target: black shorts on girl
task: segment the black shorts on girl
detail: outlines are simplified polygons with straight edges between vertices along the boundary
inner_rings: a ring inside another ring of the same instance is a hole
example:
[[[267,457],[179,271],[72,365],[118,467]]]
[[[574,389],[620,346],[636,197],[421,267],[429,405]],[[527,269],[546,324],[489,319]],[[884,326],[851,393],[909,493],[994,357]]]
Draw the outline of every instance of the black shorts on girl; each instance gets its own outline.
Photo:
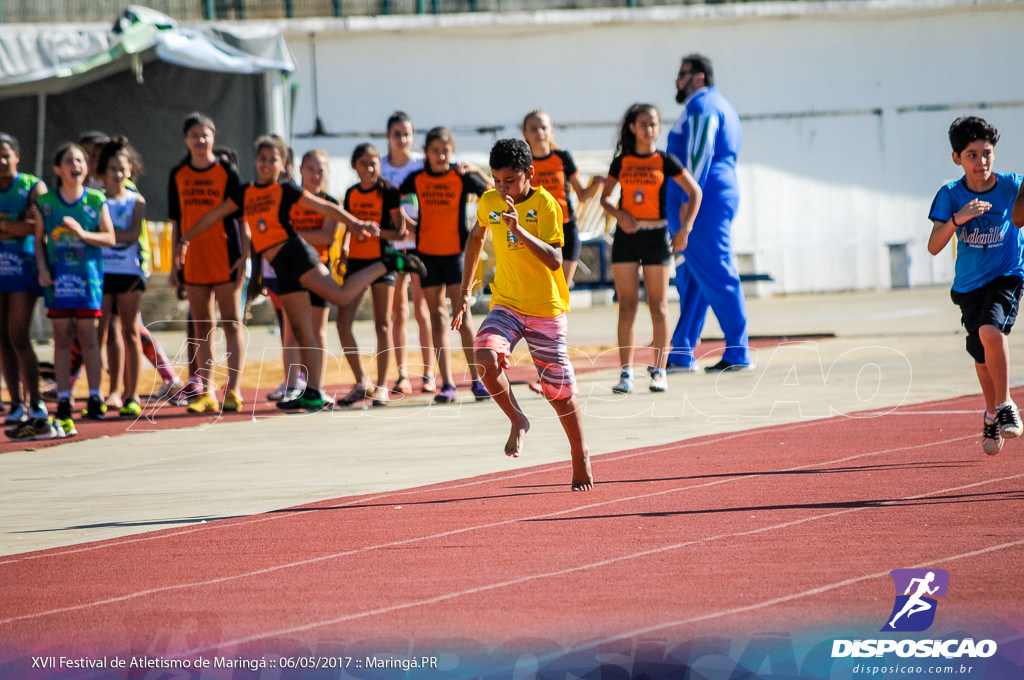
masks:
[[[579,232],[578,225],[575,218],[563,224],[563,239],[564,243],[562,249],[563,260],[575,262],[579,261],[582,249],[582,243],[579,237]]]
[[[618,227],[614,233],[611,254],[611,263],[637,263],[641,265],[670,265],[672,255],[667,226],[653,228],[639,229],[631,235]]]
[[[361,259],[351,258],[347,260],[346,269],[346,278],[361,270],[381,262],[381,259]],[[396,272],[387,272],[371,283],[371,285],[383,284],[394,286],[396,282]]]
[[[427,269],[427,275],[421,278],[421,288],[462,284],[462,277],[464,258],[463,254],[443,256],[425,254],[417,252],[417,256],[421,259]]]
[[[292,236],[285,241],[276,255],[270,263],[277,275],[277,286],[279,296],[306,290],[299,280],[301,276],[318,267],[322,264],[318,253],[308,242],[296,236]]]
[[[103,291],[104,295],[112,295],[132,293],[137,291],[142,293],[146,289],[144,280],[141,276],[130,274],[124,274],[108,273],[104,274],[103,287]]]
[[[1005,335],[1009,334],[1014,324],[1018,310],[1023,280],[1015,276],[1004,276],[996,278],[977,289],[964,293],[951,290],[951,299],[960,307],[962,316],[961,321],[967,332],[966,343],[966,350],[978,364],[985,364],[984,348],[979,336],[979,329],[986,325],[994,325]]]

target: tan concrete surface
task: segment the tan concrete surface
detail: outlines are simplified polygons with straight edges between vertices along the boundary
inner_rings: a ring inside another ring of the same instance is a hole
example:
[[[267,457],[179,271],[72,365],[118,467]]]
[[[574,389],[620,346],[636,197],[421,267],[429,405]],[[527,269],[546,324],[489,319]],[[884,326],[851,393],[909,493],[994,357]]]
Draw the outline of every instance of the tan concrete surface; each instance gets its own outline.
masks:
[[[382,409],[265,418],[170,431],[134,433],[0,455],[0,554],[14,554],[284,508],[309,501],[404,488],[545,463],[563,462],[567,493],[570,479],[567,442],[549,404],[520,385],[514,389],[533,423],[522,458],[514,461],[501,454],[509,425],[495,404],[467,401],[442,408],[420,399]],[[580,373],[580,400],[597,483],[601,481],[601,453],[810,418],[874,410],[979,392],[972,365],[964,350],[958,314],[944,287],[901,291],[797,296],[749,300],[751,336],[789,336],[795,339],[758,352],[754,371],[718,376],[701,374],[671,375],[668,394],[648,393],[643,367],[638,367],[637,393],[623,397],[609,392],[618,371],[606,370]],[[570,314],[570,345],[613,351],[616,307],[596,306]],[[259,356],[274,357],[279,339],[265,327],[250,329],[250,368]],[[650,326],[645,307],[639,310],[637,340],[649,341]],[[372,326],[361,322],[357,331],[362,347],[371,347]],[[1011,354],[1021,356],[1020,334],[1011,335]],[[802,334],[835,335],[819,340],[799,339]],[[720,334],[712,319],[704,337]],[[981,455],[979,443],[965,455]],[[1014,385],[1022,372],[1010,369]]]

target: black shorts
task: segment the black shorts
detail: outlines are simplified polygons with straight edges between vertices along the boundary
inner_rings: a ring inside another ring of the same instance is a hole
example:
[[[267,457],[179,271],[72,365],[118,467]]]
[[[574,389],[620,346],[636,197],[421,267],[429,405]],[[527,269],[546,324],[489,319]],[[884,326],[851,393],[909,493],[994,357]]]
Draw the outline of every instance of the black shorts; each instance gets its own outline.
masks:
[[[346,266],[346,277],[375,264],[379,263],[380,259],[348,259]],[[395,272],[388,272],[373,281],[371,285],[384,284],[391,286],[395,285],[397,276]]]
[[[270,263],[277,275],[277,286],[279,296],[306,290],[299,280],[305,274],[321,265],[320,257],[316,250],[303,239],[293,236],[284,242],[277,254]]]
[[[637,263],[641,265],[669,265],[672,257],[671,246],[667,226],[650,229],[641,229],[631,234],[617,228],[613,236],[611,259],[612,263]]]
[[[1012,329],[1018,311],[1022,285],[1022,280],[1015,276],[1003,276],[995,279],[977,289],[964,293],[951,290],[951,298],[961,309],[961,321],[967,332],[966,345],[967,352],[980,364],[985,364],[985,353],[978,332],[981,327],[987,325],[997,326],[1003,334],[1008,335]]]
[[[145,281],[142,276],[137,275],[125,274],[108,273],[104,274],[103,285],[103,294],[108,295],[114,295],[145,291]]]
[[[425,265],[427,272],[426,276],[421,278],[421,288],[462,284],[462,279],[464,258],[463,254],[443,256],[416,253]]]
[[[563,224],[563,236],[564,244],[562,250],[563,261],[570,261],[574,262],[579,261],[582,248],[582,243],[579,237],[579,232],[577,222],[573,219]]]

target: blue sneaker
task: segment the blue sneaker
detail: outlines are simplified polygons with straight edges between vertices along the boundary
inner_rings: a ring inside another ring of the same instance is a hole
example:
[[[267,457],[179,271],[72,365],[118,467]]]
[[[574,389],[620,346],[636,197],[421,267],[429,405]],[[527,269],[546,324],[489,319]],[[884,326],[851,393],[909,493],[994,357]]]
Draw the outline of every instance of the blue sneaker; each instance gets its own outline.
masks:
[[[457,394],[457,390],[455,385],[448,383],[444,383],[441,389],[434,397],[435,403],[452,403],[456,400]]]
[[[489,399],[491,396],[486,388],[480,380],[473,380],[471,386],[471,391],[477,401],[483,401]]]

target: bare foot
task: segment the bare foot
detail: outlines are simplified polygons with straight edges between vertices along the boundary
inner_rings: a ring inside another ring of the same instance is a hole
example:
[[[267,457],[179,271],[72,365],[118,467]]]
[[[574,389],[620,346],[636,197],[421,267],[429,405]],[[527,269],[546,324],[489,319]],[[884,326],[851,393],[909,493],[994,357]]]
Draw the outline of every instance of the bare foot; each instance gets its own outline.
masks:
[[[572,492],[592,490],[594,483],[592,472],[588,455],[584,455],[579,461],[573,459],[573,469]]]
[[[506,455],[512,457],[517,458],[522,450],[523,442],[530,427],[530,423],[525,417],[519,421],[513,422],[509,438],[504,449]]]

